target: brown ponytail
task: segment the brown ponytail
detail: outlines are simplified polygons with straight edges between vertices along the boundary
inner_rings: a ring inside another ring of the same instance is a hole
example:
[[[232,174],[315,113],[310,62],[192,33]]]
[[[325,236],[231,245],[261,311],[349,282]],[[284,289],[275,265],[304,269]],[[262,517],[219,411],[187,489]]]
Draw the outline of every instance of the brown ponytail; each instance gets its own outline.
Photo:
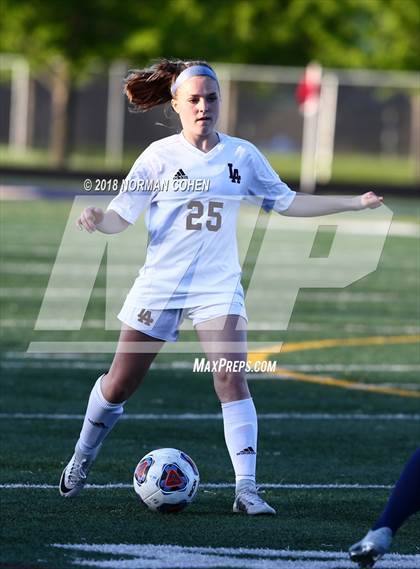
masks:
[[[192,65],[205,65],[209,67],[208,63],[201,61],[189,61],[161,59],[150,67],[145,69],[131,71],[124,81],[124,92],[127,96],[130,102],[130,109],[133,111],[146,111],[156,106],[170,101],[172,97],[170,89],[172,84],[183,70]]]

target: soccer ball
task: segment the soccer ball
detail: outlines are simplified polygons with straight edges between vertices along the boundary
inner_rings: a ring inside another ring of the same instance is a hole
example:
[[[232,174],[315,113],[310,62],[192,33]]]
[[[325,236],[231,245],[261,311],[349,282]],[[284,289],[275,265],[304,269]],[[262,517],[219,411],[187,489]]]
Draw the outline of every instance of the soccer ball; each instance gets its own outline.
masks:
[[[134,490],[146,506],[153,511],[166,512],[178,512],[183,510],[194,498],[197,492],[199,484],[199,472],[193,460],[185,452],[171,448],[161,448],[146,454],[140,461],[135,469],[133,479]]]

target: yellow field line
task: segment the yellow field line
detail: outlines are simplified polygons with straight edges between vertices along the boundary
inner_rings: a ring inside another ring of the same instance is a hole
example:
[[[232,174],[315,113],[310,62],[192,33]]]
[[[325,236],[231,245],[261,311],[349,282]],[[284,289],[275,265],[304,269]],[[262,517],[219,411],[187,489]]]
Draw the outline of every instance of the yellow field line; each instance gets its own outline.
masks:
[[[287,353],[298,351],[329,348],[347,346],[357,346],[399,344],[419,343],[420,339],[420,335],[405,335],[403,336],[377,336],[362,338],[328,339],[287,343],[283,345],[277,344],[249,354],[248,360],[254,363],[257,361],[266,360],[271,354],[276,353],[281,349],[281,353]],[[348,380],[339,379],[331,377],[300,373],[282,368],[273,373],[274,375],[285,376],[301,381],[358,390],[409,397],[420,398],[420,393],[413,391],[396,388],[360,383]]]
[[[279,344],[265,348],[251,354],[256,360],[261,354],[268,355],[279,352],[281,348],[281,353],[286,353],[298,351],[348,346],[384,345],[389,344],[407,344],[420,342],[420,335],[406,335],[402,336],[377,336],[361,338],[327,339],[285,343],[283,346]]]
[[[305,374],[281,368],[274,372],[274,375],[285,376],[301,381],[325,385],[329,385],[343,388],[387,394],[409,397],[420,398],[420,393],[413,391],[390,387],[367,384],[325,376]]]

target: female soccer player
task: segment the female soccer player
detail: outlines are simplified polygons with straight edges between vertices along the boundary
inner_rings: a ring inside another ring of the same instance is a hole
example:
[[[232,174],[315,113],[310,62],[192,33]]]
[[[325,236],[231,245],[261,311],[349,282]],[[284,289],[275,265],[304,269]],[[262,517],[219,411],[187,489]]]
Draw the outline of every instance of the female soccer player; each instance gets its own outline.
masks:
[[[113,199],[105,212],[98,208],[87,207],[77,221],[78,226],[90,232],[97,230],[108,234],[121,232],[136,221],[141,212],[147,208],[147,223],[150,237],[146,260],[118,316],[123,323],[118,347],[110,370],[98,379],[91,392],[83,425],[73,456],[63,472],[60,482],[60,494],[69,498],[79,493],[103,441],[123,412],[124,403],[136,390],[164,341],[176,341],[180,324],[184,316],[191,319],[209,361],[216,362],[222,358],[232,362],[246,362],[246,316],[236,242],[236,220],[240,201],[244,199],[261,204],[266,211],[273,210],[288,216],[314,216],[381,206],[382,199],[371,192],[352,198],[298,195],[282,182],[259,151],[249,142],[220,133],[215,129],[220,107],[220,91],[216,74],[206,62],[171,61],[163,59],[150,67],[130,74],[125,81],[125,92],[134,108],[143,111],[169,101],[181,120],[182,132],[153,143],[137,159],[126,180],[127,191],[122,191]],[[236,476],[236,490],[233,511],[249,514],[275,514],[275,510],[257,495],[255,480],[257,441],[257,417],[244,372],[233,366],[230,372],[227,367],[213,374],[215,391],[221,403],[226,443]],[[125,343],[143,346],[142,353],[124,350]]]

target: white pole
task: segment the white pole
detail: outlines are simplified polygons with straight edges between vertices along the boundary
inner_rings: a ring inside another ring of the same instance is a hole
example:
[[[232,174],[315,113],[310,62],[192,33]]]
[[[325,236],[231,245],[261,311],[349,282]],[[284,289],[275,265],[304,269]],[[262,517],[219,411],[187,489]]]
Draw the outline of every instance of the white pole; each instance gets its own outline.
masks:
[[[414,174],[414,179],[416,184],[420,183],[420,130],[419,126],[420,122],[420,92],[417,90],[412,92],[411,97],[411,120],[410,153],[412,160],[413,158]]]
[[[301,162],[300,191],[308,193],[313,193],[316,185],[316,157],[317,131],[318,113],[308,115],[304,113],[302,150]]]
[[[328,73],[323,76],[320,93],[318,131],[318,147],[317,152],[316,175],[317,180],[323,183],[327,183],[331,180],[334,149],[334,143],[338,88],[338,77],[332,73]]]
[[[11,91],[10,125],[9,130],[9,145],[16,152],[21,153],[25,151],[27,146],[28,132],[29,97],[30,85],[30,78],[29,65],[25,59],[18,59],[12,62]]]
[[[317,135],[319,104],[319,96],[317,90],[321,82],[322,70],[321,66],[317,63],[310,63],[306,69],[304,81],[312,91],[311,96],[308,96],[302,105],[303,117],[303,133],[301,163],[300,186],[300,191],[307,193],[313,193],[316,185],[316,165],[317,143]]]
[[[126,63],[121,60],[115,60],[109,67],[107,114],[106,134],[105,163],[110,166],[119,167],[122,165],[124,141],[124,130],[125,104],[122,90],[123,86],[123,78],[126,72]]]
[[[219,72],[218,71],[218,76],[221,94],[221,103],[219,119],[218,123],[218,127],[220,131],[225,133],[229,133],[229,128],[231,97],[231,77],[228,69],[225,69]]]

